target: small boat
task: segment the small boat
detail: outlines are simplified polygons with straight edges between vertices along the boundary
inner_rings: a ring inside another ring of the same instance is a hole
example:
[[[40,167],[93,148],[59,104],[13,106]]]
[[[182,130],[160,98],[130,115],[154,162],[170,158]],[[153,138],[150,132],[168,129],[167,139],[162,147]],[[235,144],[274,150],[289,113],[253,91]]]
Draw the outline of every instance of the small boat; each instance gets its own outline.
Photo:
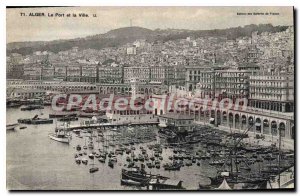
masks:
[[[92,173],[99,171],[99,168],[97,167],[93,167],[91,168],[90,168],[89,172]]]
[[[108,165],[109,167],[114,168],[114,161],[110,159],[109,158]]]
[[[182,165],[175,162],[172,164],[166,164],[163,166],[165,170],[171,171],[180,170],[181,166]]]
[[[84,159],[81,160],[82,163],[86,165],[87,165],[88,161],[88,160],[84,158]]]
[[[15,124],[10,124],[6,125],[6,130],[15,130],[15,128],[20,124],[17,123],[13,123]]]
[[[132,161],[131,160],[131,159],[128,155],[126,158],[127,163],[128,162]]]
[[[105,159],[106,160],[104,157],[100,157],[98,160],[100,161],[98,162],[105,163]]]
[[[189,162],[186,162],[186,166],[192,166],[192,162],[191,161],[187,161]]]
[[[63,113],[59,114],[49,114],[49,118],[58,118],[71,117],[75,117],[78,115],[75,113]]]
[[[44,109],[44,107],[40,105],[28,105],[30,106],[26,106],[22,108],[21,107],[21,111],[29,111],[37,109]]]
[[[69,144],[71,138],[70,135],[66,134],[65,130],[63,129],[56,129],[56,133],[50,134],[48,135],[50,139],[60,142]]]
[[[77,145],[76,148],[77,151],[80,151],[81,150],[81,146],[79,145]]]
[[[56,119],[59,121],[64,122],[77,121],[78,119],[78,117],[69,116],[71,117],[67,116],[65,117]]]
[[[140,154],[138,156],[138,160],[142,162],[144,162],[144,156]]]
[[[23,104],[19,103],[16,103],[12,102],[10,103],[9,103],[5,106],[8,108],[16,108],[21,106]]]
[[[121,185],[134,186],[139,186],[143,183],[135,181],[128,179],[121,179]]]
[[[88,146],[89,149],[93,149],[94,147],[93,143],[89,143]]]
[[[90,154],[87,156],[91,159],[94,159],[94,154]]]
[[[77,157],[76,156],[75,161],[78,165],[79,164],[81,163],[81,159]]]
[[[110,161],[117,162],[117,157],[113,157],[109,159],[112,160]]]

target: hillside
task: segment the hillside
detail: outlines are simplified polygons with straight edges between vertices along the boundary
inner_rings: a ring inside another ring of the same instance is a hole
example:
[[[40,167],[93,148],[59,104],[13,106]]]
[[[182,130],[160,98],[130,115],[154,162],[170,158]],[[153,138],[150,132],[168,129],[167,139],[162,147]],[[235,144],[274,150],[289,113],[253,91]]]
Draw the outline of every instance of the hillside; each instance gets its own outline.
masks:
[[[243,27],[237,27],[225,29],[203,30],[180,30],[168,29],[162,30],[158,29],[153,31],[153,30],[148,29],[140,27],[128,27],[111,30],[104,34],[100,34],[84,38],[80,38],[67,40],[57,40],[46,42],[23,42],[7,43],[7,56],[11,53],[18,53],[24,55],[32,54],[35,51],[43,51],[47,50],[56,53],[60,51],[68,50],[75,46],[79,47],[81,49],[101,49],[107,47],[116,47],[124,44],[133,42],[137,39],[145,39],[149,41],[166,41],[178,39],[183,39],[187,37],[187,36],[191,36],[195,38],[207,36],[223,36],[229,39],[235,39],[242,36],[251,36],[252,31],[258,31],[259,35],[262,32],[277,32],[286,30],[288,26],[275,26],[275,27],[270,24],[264,24],[260,25],[247,25]]]

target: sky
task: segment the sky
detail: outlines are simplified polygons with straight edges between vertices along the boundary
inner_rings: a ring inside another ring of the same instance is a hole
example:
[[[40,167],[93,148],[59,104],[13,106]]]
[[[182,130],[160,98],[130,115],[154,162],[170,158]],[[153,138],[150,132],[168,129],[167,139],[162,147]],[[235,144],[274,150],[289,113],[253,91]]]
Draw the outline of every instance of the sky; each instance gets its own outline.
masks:
[[[73,7],[39,8],[14,8],[6,9],[6,35],[7,43],[25,41],[47,41],[61,39],[69,39],[88,36],[89,35],[101,34],[113,29],[130,26],[130,19],[132,22],[132,26],[138,26],[154,30],[158,28],[163,29],[169,28],[178,29],[203,30],[228,28],[242,26],[250,24],[265,24],[270,23],[273,25],[293,25],[293,7],[262,7],[257,7]],[[237,13],[276,13],[280,15],[238,15]],[[30,13],[44,13],[45,16],[29,16]],[[79,13],[84,13],[89,15],[89,17],[78,17]],[[58,14],[64,14],[64,17],[55,16],[56,12]],[[27,16],[20,16],[22,12]],[[67,17],[67,14],[71,14],[71,17]],[[53,14],[54,17],[47,16]],[[77,17],[72,17],[75,13]],[[96,13],[96,17],[92,16]]]

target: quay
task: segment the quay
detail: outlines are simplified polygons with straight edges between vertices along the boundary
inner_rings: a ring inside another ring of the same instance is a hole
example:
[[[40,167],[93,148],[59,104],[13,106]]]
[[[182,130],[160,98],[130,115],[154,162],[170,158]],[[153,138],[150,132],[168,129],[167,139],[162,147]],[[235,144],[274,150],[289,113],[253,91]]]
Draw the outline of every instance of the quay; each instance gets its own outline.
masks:
[[[279,189],[277,188],[283,189],[290,188],[294,188],[294,174],[295,176],[294,166],[284,171],[275,177],[272,182],[268,183],[267,185],[267,189]],[[279,179],[280,177],[280,181]]]
[[[137,123],[123,124],[125,123],[120,124],[104,123],[86,124],[82,124],[84,123],[74,125],[70,125],[67,127],[65,128],[68,130],[81,129],[98,128],[106,130],[104,129],[109,128],[116,128],[124,126],[141,126],[139,125],[147,126],[151,126],[155,125],[155,126],[159,124],[159,122],[150,122],[146,123],[144,122],[140,122],[142,123]]]

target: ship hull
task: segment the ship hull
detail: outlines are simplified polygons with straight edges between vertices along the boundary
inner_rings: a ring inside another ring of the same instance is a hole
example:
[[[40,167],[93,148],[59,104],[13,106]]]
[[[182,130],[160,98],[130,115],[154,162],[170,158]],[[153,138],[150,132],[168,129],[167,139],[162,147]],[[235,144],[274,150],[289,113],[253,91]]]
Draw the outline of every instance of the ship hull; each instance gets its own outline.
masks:
[[[48,135],[50,139],[63,143],[65,143],[69,144],[70,141],[69,138],[59,138],[54,135],[50,134]]]
[[[6,125],[6,130],[15,130],[15,128],[20,124],[9,124],[11,125]]]

